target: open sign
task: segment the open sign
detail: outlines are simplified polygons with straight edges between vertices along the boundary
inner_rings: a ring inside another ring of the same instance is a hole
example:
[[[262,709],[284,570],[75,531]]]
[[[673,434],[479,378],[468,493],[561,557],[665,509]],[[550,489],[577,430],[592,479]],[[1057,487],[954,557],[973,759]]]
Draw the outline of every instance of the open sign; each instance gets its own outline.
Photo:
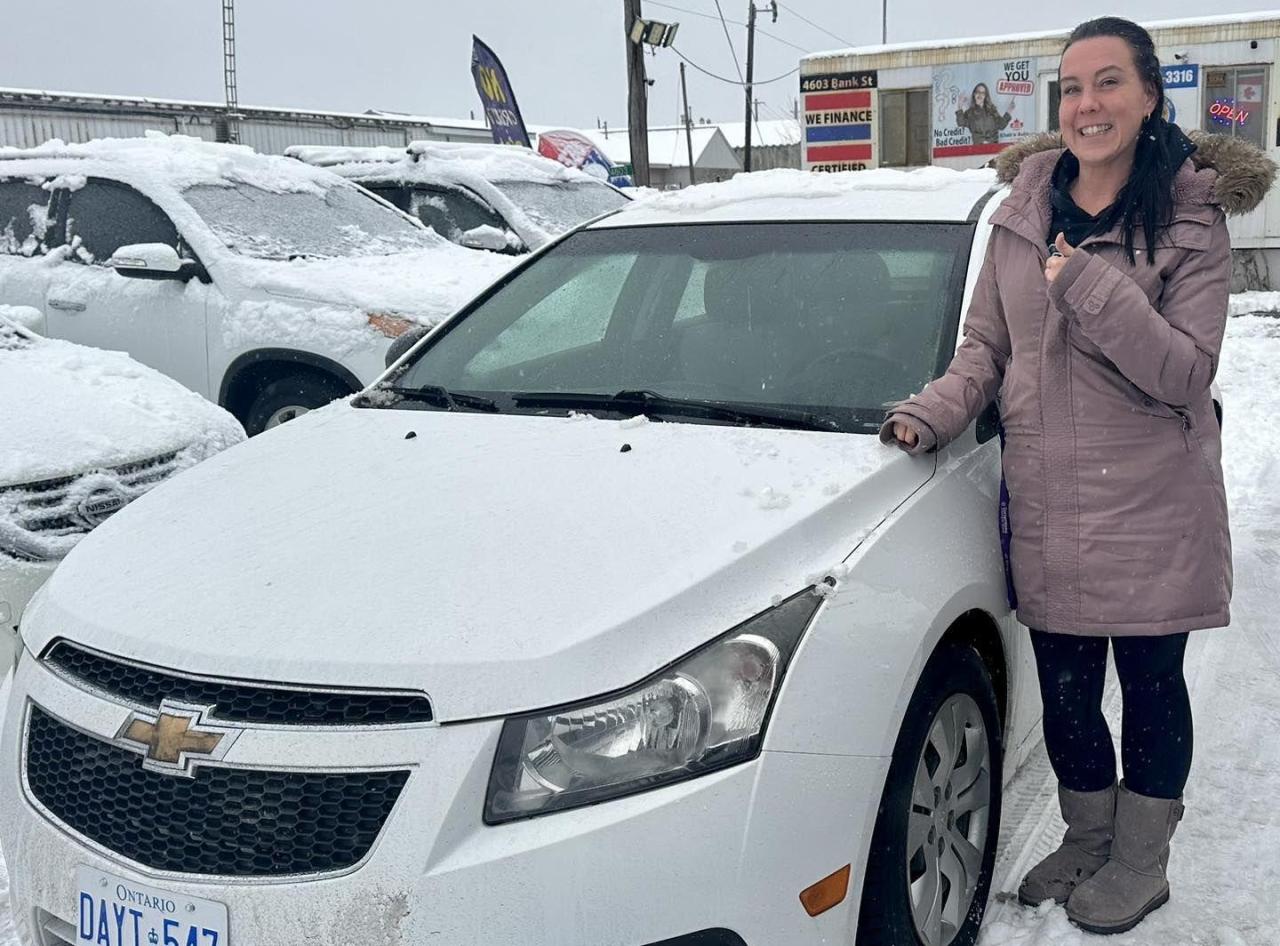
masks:
[[[1214,120],[1222,124],[1233,124],[1246,125],[1250,112],[1239,107],[1229,100],[1217,100],[1210,106],[1209,111]]]

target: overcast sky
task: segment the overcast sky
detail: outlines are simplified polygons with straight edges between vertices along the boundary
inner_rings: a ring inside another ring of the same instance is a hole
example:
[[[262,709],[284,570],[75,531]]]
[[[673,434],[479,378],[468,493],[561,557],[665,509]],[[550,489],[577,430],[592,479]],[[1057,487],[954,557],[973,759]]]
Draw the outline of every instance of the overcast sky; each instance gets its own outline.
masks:
[[[627,121],[623,0],[275,0],[239,0],[236,11],[239,101],[243,105],[292,106],[347,111],[375,108],[442,117],[467,117],[481,113],[469,70],[472,33],[487,42],[504,62],[527,123],[591,127],[604,120],[616,128]],[[0,30],[0,86],[214,101],[224,100],[220,0],[3,0],[3,26]],[[755,79],[765,81],[795,68],[802,53],[881,41],[880,6],[873,0],[787,0],[779,5],[777,24],[763,12],[756,43]],[[1115,12],[1115,7],[1089,0],[1071,5],[944,3],[934,0],[889,0],[889,42],[1062,28],[1089,17]],[[680,22],[675,48],[703,69],[736,82],[745,51],[746,0],[719,0],[728,25],[728,39],[712,0],[642,0],[645,18]],[[690,68],[687,81],[694,119],[741,120],[745,103],[741,89]],[[674,50],[662,49],[649,59],[651,124],[676,122],[679,114],[678,58]],[[1146,21],[1207,14],[1204,0],[1126,0],[1125,15]],[[756,88],[762,119],[791,114],[799,82],[794,75]],[[1278,4],[1237,2],[1213,9],[1218,13],[1269,9]]]

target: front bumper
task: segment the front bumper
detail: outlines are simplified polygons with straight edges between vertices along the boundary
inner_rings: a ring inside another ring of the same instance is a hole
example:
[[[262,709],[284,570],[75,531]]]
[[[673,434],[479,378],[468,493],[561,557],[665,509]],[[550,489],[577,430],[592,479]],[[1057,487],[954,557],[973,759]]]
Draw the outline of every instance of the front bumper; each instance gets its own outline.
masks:
[[[0,753],[0,837],[11,878],[10,898],[23,946],[62,946],[44,930],[75,922],[75,869],[83,864],[132,880],[227,904],[232,946],[348,946],[356,942],[450,946],[519,942],[524,946],[646,946],[671,941],[670,946],[806,945],[852,941],[865,855],[887,764],[887,759],[768,751],[752,762],[676,785],[576,810],[489,828],[480,819],[489,770],[502,722],[495,720],[447,725],[425,724],[359,731],[262,729],[243,732],[225,760],[229,765],[283,769],[404,766],[412,772],[370,856],[344,875],[270,881],[166,874],[143,868],[74,835],[38,810],[25,785],[21,748],[28,707],[34,705],[94,737],[111,739],[130,710],[73,686],[29,657],[20,663],[10,696]],[[815,918],[808,917],[798,898],[799,891],[852,862],[854,876],[845,902]]]

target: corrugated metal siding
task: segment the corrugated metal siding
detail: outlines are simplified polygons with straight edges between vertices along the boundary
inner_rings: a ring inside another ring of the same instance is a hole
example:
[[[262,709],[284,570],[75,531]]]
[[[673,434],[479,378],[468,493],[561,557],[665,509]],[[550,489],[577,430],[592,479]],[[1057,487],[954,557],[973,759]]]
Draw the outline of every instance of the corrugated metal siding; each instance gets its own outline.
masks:
[[[68,142],[83,142],[96,138],[141,136],[148,130],[194,134],[175,116],[158,116],[152,117],[95,115],[79,112],[67,112],[0,108],[0,146],[33,147],[55,138]]]
[[[752,146],[752,171],[759,171],[780,168],[798,169],[801,165],[800,143],[790,145]],[[734,148],[733,151],[741,163],[744,159],[745,148]]]

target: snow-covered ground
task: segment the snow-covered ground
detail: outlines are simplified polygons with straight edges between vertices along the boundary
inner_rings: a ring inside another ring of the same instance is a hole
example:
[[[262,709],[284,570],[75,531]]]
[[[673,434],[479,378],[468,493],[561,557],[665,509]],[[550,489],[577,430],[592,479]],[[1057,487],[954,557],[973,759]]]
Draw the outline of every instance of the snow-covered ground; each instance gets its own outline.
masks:
[[[1280,695],[1280,498],[1271,487],[1280,477],[1280,294],[1271,294],[1272,317],[1245,315],[1230,320],[1218,378],[1225,399],[1224,456],[1232,520],[1236,580],[1231,628],[1193,633],[1187,659],[1187,676],[1196,720],[1196,759],[1185,796],[1187,812],[1174,840],[1169,866],[1173,899],[1132,932],[1107,938],[1107,946],[1280,946]],[[1017,904],[1014,891],[1023,872],[1058,842],[1063,827],[1057,815],[1052,775],[1042,749],[1033,754],[1011,786],[1006,801],[993,895],[979,946],[1075,946],[1103,940],[1072,927],[1061,908],[1028,909]],[[7,901],[7,880],[0,862],[0,946],[18,946]],[[1106,698],[1114,733],[1119,739],[1119,695],[1113,683]],[[1259,299],[1233,300],[1233,311],[1262,311]]]

